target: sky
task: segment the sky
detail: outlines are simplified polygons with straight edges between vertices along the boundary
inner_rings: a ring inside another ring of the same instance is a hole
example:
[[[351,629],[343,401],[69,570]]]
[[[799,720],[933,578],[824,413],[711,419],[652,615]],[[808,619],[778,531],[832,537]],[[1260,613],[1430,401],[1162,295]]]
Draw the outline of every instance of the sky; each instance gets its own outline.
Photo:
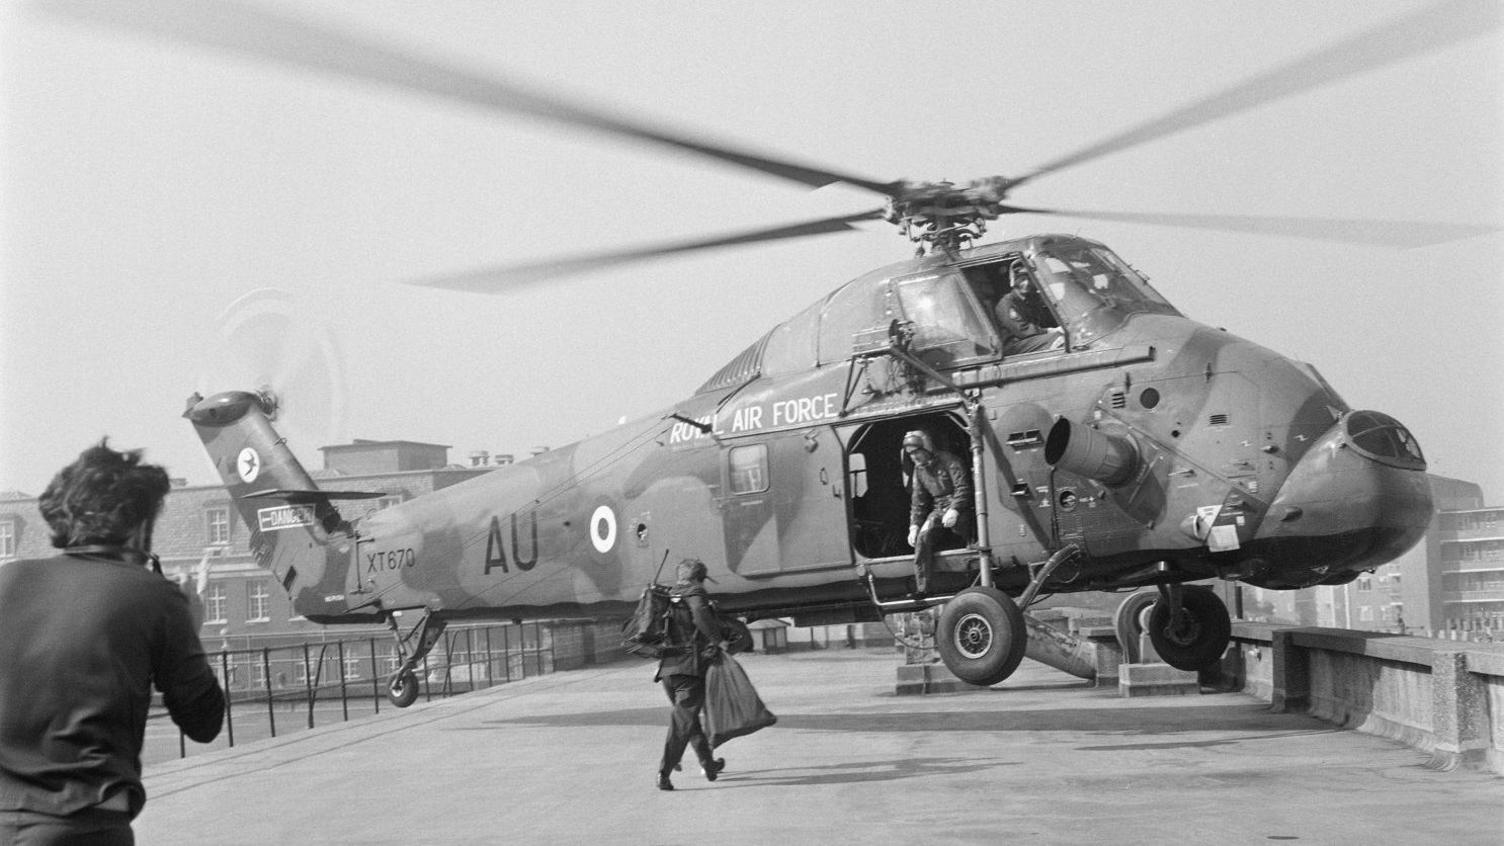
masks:
[[[457,464],[477,450],[526,456],[536,446],[560,446],[672,405],[769,328],[853,277],[910,255],[910,245],[880,222],[851,233],[674,258],[493,296],[404,285],[408,281],[487,266],[785,223],[873,208],[879,199],[848,186],[811,190],[751,172],[593,133],[56,18],[8,1],[0,12],[0,489],[39,494],[57,468],[104,435],[198,485],[216,479],[182,411],[188,394],[240,388],[271,366],[283,381],[290,446],[316,469],[319,446],[361,437],[447,444]],[[1023,171],[1429,3],[1406,0],[1344,4],[1189,0],[1040,2],[523,2],[264,0],[331,26],[648,121],[874,179],[964,180]],[[1415,431],[1435,473],[1480,483],[1490,504],[1504,504],[1504,243],[1500,231],[1417,249],[1020,215],[992,225],[992,237],[1064,230],[1104,241],[1144,273],[1184,314],[1314,365],[1351,406],[1390,413]],[[1408,220],[1504,226],[1504,35],[1497,28],[1439,50],[1037,179],[1011,197],[1021,205],[1130,211]],[[267,352],[253,330],[272,324],[288,339]]]

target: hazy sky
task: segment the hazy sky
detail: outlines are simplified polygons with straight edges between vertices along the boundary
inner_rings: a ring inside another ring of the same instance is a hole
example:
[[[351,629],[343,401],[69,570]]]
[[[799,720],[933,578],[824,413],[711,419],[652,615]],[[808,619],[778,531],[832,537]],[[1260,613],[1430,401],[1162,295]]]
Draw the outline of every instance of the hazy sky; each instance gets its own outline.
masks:
[[[0,489],[39,493],[55,469],[104,434],[199,484],[214,477],[181,409],[188,393],[246,387],[219,354],[224,334],[258,314],[284,315],[292,330],[330,338],[293,362],[306,387],[323,371],[342,373],[337,387],[288,396],[289,411],[341,412],[332,430],[305,423],[291,444],[313,468],[325,436],[448,443],[456,463],[474,449],[525,454],[535,445],[561,445],[674,403],[768,328],[848,279],[908,255],[910,246],[887,228],[663,261],[496,297],[407,287],[401,281],[481,266],[860,211],[878,203],[855,189],[817,190],[548,124],[53,19],[3,5],[0,207]],[[875,178],[954,179],[1016,173],[1426,4],[1422,2],[941,2],[306,2],[274,4],[440,58],[722,139]],[[1103,240],[1141,270],[1186,314],[1315,365],[1350,404],[1391,413],[1415,430],[1436,473],[1478,481],[1493,505],[1504,501],[1504,237],[1497,233],[1414,250],[1020,216],[993,226],[995,236],[1066,230]],[[1141,211],[1355,217],[1504,225],[1504,37],[1497,29],[1434,53],[1036,180],[1012,198],[1021,205]]]

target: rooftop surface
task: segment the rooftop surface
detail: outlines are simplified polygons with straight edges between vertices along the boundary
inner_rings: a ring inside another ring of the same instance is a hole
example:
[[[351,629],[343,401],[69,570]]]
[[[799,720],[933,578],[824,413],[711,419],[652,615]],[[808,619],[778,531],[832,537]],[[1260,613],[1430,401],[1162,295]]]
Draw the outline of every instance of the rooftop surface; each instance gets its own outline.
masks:
[[[896,658],[890,650],[830,650],[739,657],[779,724],[720,747],[729,766],[716,783],[705,782],[690,753],[673,792],[655,790],[654,776],[667,722],[667,702],[648,663],[622,663],[531,678],[444,700],[147,766],[148,805],[135,824],[138,842],[149,844],[379,843],[688,844],[1129,843],[1504,844],[1504,779],[1471,770],[1434,772],[1416,750],[1299,715],[1269,713],[1266,703],[1241,692],[1128,699],[1031,661],[994,689],[922,696],[894,695]]]

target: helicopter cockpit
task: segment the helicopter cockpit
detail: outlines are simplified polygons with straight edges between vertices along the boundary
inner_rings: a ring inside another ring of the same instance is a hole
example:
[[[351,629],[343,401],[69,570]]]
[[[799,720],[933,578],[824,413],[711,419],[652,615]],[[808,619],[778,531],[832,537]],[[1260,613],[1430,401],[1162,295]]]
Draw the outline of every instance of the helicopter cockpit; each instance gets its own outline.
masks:
[[[1053,354],[1085,348],[1139,313],[1179,315],[1178,311],[1150,286],[1147,280],[1108,248],[1090,240],[1062,236],[1047,236],[1013,244],[1011,250],[990,252],[985,259],[893,280],[892,294],[897,301],[895,311],[914,327],[913,345],[933,364],[945,368],[964,367],[990,358]]]
[[[1042,238],[1033,240],[1026,257],[1046,298],[1065,331],[1071,349],[1080,349],[1116,329],[1133,314],[1146,313],[1180,316],[1179,312],[1150,286],[1145,278],[1104,245],[1078,238]]]

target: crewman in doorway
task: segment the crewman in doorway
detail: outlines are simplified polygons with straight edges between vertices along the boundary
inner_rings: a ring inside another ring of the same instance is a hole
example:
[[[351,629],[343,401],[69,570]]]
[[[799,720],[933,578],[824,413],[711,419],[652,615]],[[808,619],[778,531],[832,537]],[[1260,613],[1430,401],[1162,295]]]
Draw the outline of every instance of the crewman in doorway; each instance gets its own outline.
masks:
[[[909,545],[915,549],[916,589],[924,594],[928,589],[937,542],[948,532],[966,542],[970,541],[973,518],[973,486],[966,464],[954,454],[937,448],[930,433],[924,430],[913,430],[903,435],[902,446],[905,458],[913,463],[913,475],[911,488],[911,524],[907,538]]]

